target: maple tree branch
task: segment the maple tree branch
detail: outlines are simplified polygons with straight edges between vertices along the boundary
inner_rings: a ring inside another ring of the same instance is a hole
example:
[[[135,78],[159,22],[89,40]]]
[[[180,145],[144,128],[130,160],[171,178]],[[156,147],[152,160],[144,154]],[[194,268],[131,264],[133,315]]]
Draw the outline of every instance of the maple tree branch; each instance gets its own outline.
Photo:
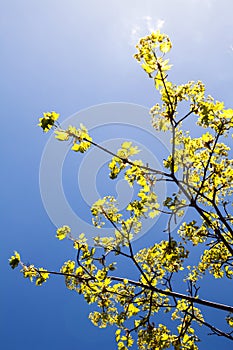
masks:
[[[178,126],[181,122],[187,118],[194,112],[194,108],[192,108],[188,113],[176,122],[175,120],[175,126]]]
[[[221,310],[231,312],[233,312],[233,306],[229,306],[227,305],[209,301],[207,300],[201,299],[184,294],[172,291],[167,290],[163,290],[159,288],[149,285],[148,286],[140,282],[139,282],[132,280],[127,279],[128,283],[146,289],[162,294],[169,296],[187,300],[193,303],[194,303]],[[119,281],[123,282],[124,278],[112,276],[108,277],[115,281]]]
[[[187,310],[187,314],[197,321],[210,329],[215,333],[212,333],[219,336],[223,336],[231,340],[233,340],[233,336],[231,334],[224,332],[207,322],[203,320],[198,318],[198,317],[191,313],[190,314]]]
[[[151,285],[146,285],[140,282],[139,282],[132,280],[127,279],[128,283],[137,287],[143,288],[144,290],[148,290],[161,294],[181,299],[184,299],[194,303],[221,310],[226,311],[233,313],[233,306],[230,306],[202,299],[201,299],[184,294],[172,291],[167,290],[163,290],[159,288],[155,287]],[[35,270],[39,273],[43,274],[44,273],[48,273],[52,275],[60,275],[74,278],[75,279],[79,282],[87,282],[91,280],[95,280],[95,277],[88,277],[88,278],[76,276],[75,274],[70,273],[66,273],[54,271],[44,270],[39,270],[35,268]],[[125,278],[113,276],[107,276],[113,281],[117,281],[125,283],[124,282]]]
[[[171,177],[170,176],[168,173],[155,169],[148,167],[150,166],[145,166],[136,164],[132,161],[126,158],[120,156],[111,151],[95,142],[87,139],[85,138],[83,138],[83,140],[88,142],[92,144],[94,146],[111,155],[112,156],[117,158],[121,160],[123,163],[128,164],[130,165],[140,167],[138,168],[143,169],[151,172],[155,174]]]
[[[198,205],[196,201],[193,197],[191,197],[187,191],[182,185],[173,173],[172,175],[171,175],[174,181],[190,202],[190,207],[193,207],[207,223],[214,231],[215,233],[218,237],[223,243],[231,254],[233,255],[233,249],[230,244],[229,244],[225,238],[220,232],[220,230],[217,230],[213,225],[211,221],[206,215],[204,211]],[[228,223],[226,221],[226,227],[228,226],[230,227]]]

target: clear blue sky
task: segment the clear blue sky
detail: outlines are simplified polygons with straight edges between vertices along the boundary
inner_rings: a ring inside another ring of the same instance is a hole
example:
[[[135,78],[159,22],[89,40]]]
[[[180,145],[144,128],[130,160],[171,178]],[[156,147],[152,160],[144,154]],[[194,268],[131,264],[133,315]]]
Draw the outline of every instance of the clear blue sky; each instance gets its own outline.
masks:
[[[2,279],[1,288],[0,345],[5,350],[21,349],[25,350],[102,349],[116,349],[113,340],[114,329],[100,330],[92,325],[87,318],[90,308],[78,295],[67,290],[62,279],[52,278],[40,288],[23,279],[19,271],[10,271],[7,260],[15,249],[22,253],[23,261],[58,270],[64,261],[75,256],[69,242],[58,242],[55,238],[55,228],[44,209],[40,194],[39,181],[39,170],[42,153],[48,137],[36,126],[38,117],[45,111],[55,110],[60,113],[63,120],[80,110],[98,104],[112,102],[129,102],[151,107],[157,98],[151,82],[133,58],[134,46],[141,35],[147,34],[150,29],[159,27],[171,37],[174,47],[170,55],[173,64],[172,79],[178,83],[200,79],[206,83],[208,92],[219,100],[224,100],[228,108],[232,107],[233,61],[233,4],[231,0],[183,0],[173,1],[143,0],[112,1],[50,0],[43,1],[11,0],[0,3],[0,40],[1,54],[0,58],[1,76],[0,86],[1,106],[1,186],[1,241],[0,266]],[[232,284],[227,283],[224,290],[217,286],[213,292],[210,278],[208,284],[203,287],[203,294],[206,298],[211,290],[214,300],[221,302],[222,294],[226,303],[232,303]],[[200,349],[219,349],[222,341],[221,349],[229,349],[231,344],[217,337],[205,338],[205,342],[200,345]],[[148,235],[136,242],[136,249],[148,245]],[[213,313],[212,317],[220,327],[217,314]]]

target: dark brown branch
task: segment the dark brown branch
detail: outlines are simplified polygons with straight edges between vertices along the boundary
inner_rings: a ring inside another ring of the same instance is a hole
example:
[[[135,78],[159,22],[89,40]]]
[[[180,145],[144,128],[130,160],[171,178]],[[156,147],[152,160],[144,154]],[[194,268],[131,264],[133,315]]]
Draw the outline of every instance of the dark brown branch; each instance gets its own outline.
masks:
[[[196,201],[197,199],[199,194],[203,188],[204,184],[206,180],[206,177],[210,162],[212,157],[214,153],[215,148],[217,144],[218,140],[220,136],[220,132],[219,132],[216,137],[214,143],[214,144],[210,152],[209,157],[207,161],[207,163],[205,167],[202,168],[204,168],[204,172],[201,185],[199,188],[195,198]]]
[[[211,221],[206,215],[203,210],[199,207],[195,200],[191,197],[190,196],[187,191],[181,184],[177,178],[176,179],[175,175],[171,175],[174,181],[184,194],[186,197],[190,202],[190,206],[194,208],[207,223],[209,226],[209,227],[213,229],[215,233],[218,237],[223,243],[232,255],[233,255],[233,249],[222,234],[221,234],[220,230],[217,230],[213,225]],[[227,222],[226,224],[229,226]]]
[[[177,126],[184,120],[188,117],[194,112],[194,108],[192,109],[183,117],[176,122],[175,121],[175,126]]]
[[[195,297],[189,296],[184,294],[171,291],[167,290],[163,290],[153,286],[149,285],[148,286],[136,281],[131,280],[127,279],[129,283],[138,287],[150,290],[158,293],[161,294],[169,296],[187,300],[193,303],[194,303],[221,310],[231,312],[233,312],[233,306],[230,306],[214,302],[209,301]],[[113,276],[109,276],[112,280],[117,281],[123,282],[124,278],[117,277]]]
[[[231,334],[224,332],[207,322],[198,318],[198,317],[191,313],[187,312],[192,318],[199,322],[213,331],[214,333],[215,334],[219,336],[223,336],[231,340],[233,340],[233,336]]]
[[[150,166],[145,166],[136,164],[128,159],[126,158],[121,157],[114,153],[102,146],[94,142],[84,138],[83,140],[88,142],[95,146],[96,147],[111,155],[111,156],[115,157],[119,159],[123,162],[130,165],[140,167],[138,168],[143,169],[152,172],[152,173],[169,177],[171,176],[169,174],[159,170],[148,167]]]
[[[190,302],[221,310],[233,313],[233,307],[231,306],[226,305],[201,299],[180,293],[174,292],[175,291],[163,290],[158,288],[151,285],[146,285],[140,282],[139,282],[132,280],[127,279],[128,283],[137,287],[142,288],[145,290],[149,290],[160,294],[169,296],[190,301]],[[42,270],[34,269],[39,273],[48,273],[52,275],[60,275],[74,278],[79,281],[82,282],[87,282],[91,280],[95,280],[95,277],[88,277],[88,278],[76,276],[75,274],[58,272],[54,271]],[[107,276],[113,281],[117,281],[125,283],[124,282],[125,278],[113,276]]]

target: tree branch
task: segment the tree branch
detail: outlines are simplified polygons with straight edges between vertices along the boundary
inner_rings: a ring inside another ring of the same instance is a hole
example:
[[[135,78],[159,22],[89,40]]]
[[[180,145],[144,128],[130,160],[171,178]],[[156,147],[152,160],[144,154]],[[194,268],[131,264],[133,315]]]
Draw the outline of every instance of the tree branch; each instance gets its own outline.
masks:
[[[132,280],[127,279],[130,284],[159,293],[160,294],[187,300],[193,303],[194,303],[221,310],[231,312],[233,312],[233,306],[229,306],[227,305],[209,301],[195,297],[194,297],[180,293],[175,292],[167,290],[163,290],[153,286],[149,285],[148,286],[142,283]],[[117,277],[113,276],[109,276],[112,280],[117,281],[123,282],[124,278]]]
[[[132,280],[127,279],[128,283],[137,287],[143,288],[144,290],[148,290],[161,294],[181,299],[184,299],[194,303],[221,310],[233,313],[233,306],[229,306],[227,305],[209,301],[195,297],[172,291],[160,289],[151,285],[146,285],[140,282],[139,282]],[[44,270],[39,270],[35,268],[35,270],[39,273],[48,273],[52,275],[60,275],[70,277],[72,277],[81,282],[87,282],[91,280],[95,280],[95,276],[86,278],[77,276],[75,274],[58,272],[54,271]],[[125,283],[124,282],[125,278],[113,276],[107,276],[113,281],[117,281]]]

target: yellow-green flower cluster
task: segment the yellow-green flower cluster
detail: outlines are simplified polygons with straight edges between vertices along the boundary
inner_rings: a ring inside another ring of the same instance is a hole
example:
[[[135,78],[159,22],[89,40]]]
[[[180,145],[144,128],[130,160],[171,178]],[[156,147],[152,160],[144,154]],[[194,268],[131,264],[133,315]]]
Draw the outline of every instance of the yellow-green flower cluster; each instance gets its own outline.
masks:
[[[168,64],[169,60],[163,60],[163,55],[169,51],[172,46],[171,42],[168,36],[157,31],[158,32],[153,32],[149,35],[142,38],[136,46],[138,52],[133,56],[140,62],[142,62],[141,66],[150,77],[152,77],[151,74],[156,71],[159,70],[157,74],[156,79],[158,80],[162,78],[161,73],[165,72],[172,67]],[[161,56],[157,58],[156,49],[159,49]]]
[[[75,126],[70,126],[65,130],[59,128],[59,129],[55,131],[56,137],[58,140],[63,141],[67,141],[72,138],[72,145],[73,143],[71,150],[78,152],[83,153],[87,150],[88,150],[91,145],[92,138],[90,136],[86,127],[82,124],[80,124],[80,128],[78,130]]]
[[[20,261],[20,255],[16,250],[9,260],[9,263],[12,269],[14,269],[19,265]]]
[[[55,121],[59,118],[59,114],[53,111],[51,112],[47,112],[43,113],[43,117],[41,118],[39,118],[39,122],[38,126],[39,126],[44,130],[42,131],[47,132],[55,125]]]
[[[62,227],[57,229],[56,236],[56,238],[60,239],[58,240],[63,240],[71,231],[70,227],[66,225],[65,225]]]
[[[109,164],[110,174],[110,178],[113,179],[117,178],[118,174],[128,165],[129,157],[139,153],[138,147],[136,146],[132,146],[132,142],[125,141],[127,142],[122,143],[121,147],[117,152],[117,156],[113,157],[110,163]]]

